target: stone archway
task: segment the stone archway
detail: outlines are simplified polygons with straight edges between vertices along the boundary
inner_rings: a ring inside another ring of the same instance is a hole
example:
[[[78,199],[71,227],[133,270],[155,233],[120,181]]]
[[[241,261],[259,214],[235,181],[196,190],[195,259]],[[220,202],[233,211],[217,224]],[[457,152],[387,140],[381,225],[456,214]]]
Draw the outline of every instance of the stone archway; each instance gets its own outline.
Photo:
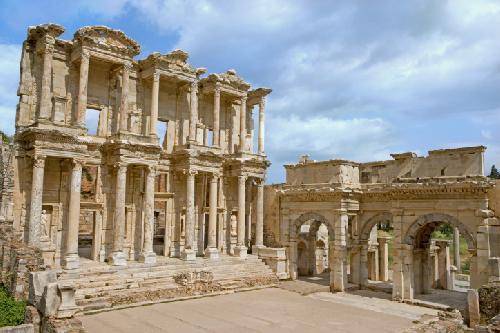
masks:
[[[374,227],[383,222],[389,222],[392,226],[393,216],[390,212],[381,212],[371,217],[362,225],[359,238],[359,254],[350,260],[357,261],[356,267],[359,269],[359,273],[355,271],[353,282],[358,284],[361,287],[367,287],[369,283],[369,278],[373,280],[388,281],[389,279],[388,244],[386,239],[383,244],[376,245],[375,248],[371,248],[369,244],[370,235]]]
[[[431,236],[434,230],[441,224],[447,224],[454,228],[457,228],[466,241],[468,249],[474,254],[476,251],[476,239],[464,224],[455,217],[444,213],[430,213],[418,217],[410,226],[402,238],[402,246],[406,247],[407,251],[403,255],[409,256],[411,265],[411,269],[405,271],[404,281],[411,281],[412,287],[412,293],[408,294],[412,299],[414,295],[431,293],[431,290],[437,288],[451,290],[455,289],[451,271],[452,267],[449,252],[449,245],[450,241],[444,240],[435,242],[431,240]],[[471,266],[471,275],[474,274],[474,268]]]
[[[322,215],[315,212],[307,212],[302,214],[291,223],[289,228],[290,242],[290,274],[292,279],[297,279],[299,275],[312,275],[312,273],[318,271],[313,267],[315,262],[316,236],[321,225],[325,225],[328,231],[328,240],[333,242],[333,237],[334,229],[333,224]],[[310,227],[307,236],[301,234],[301,227],[309,222]],[[308,256],[307,262],[311,269],[306,270],[302,267],[305,262],[304,255]]]

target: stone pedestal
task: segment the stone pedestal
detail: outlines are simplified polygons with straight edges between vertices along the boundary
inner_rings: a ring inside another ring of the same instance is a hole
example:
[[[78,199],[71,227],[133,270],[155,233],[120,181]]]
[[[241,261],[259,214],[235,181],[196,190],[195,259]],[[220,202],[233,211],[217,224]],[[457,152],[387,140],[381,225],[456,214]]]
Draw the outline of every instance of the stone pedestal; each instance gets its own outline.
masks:
[[[205,251],[205,257],[212,260],[216,260],[219,259],[219,252],[217,248],[207,248]]]
[[[109,259],[109,263],[115,266],[127,266],[127,258],[125,254],[121,251],[116,251],[118,252],[113,252],[110,258]]]
[[[68,270],[74,269],[78,269],[80,265],[79,257],[78,254],[76,254],[72,253],[74,254],[69,254],[65,256],[63,264],[64,264],[64,268]]]
[[[252,245],[251,249],[251,253],[255,255],[259,255],[261,249],[267,248],[263,245]]]
[[[139,262],[145,263],[148,264],[152,264],[156,263],[156,253],[152,252],[148,252],[146,253],[144,252],[139,255]]]
[[[237,245],[234,250],[234,254],[235,256],[240,258],[241,259],[246,259],[248,254],[248,248],[245,246],[241,245]]]
[[[196,260],[196,254],[194,250],[192,249],[184,249],[181,254],[181,259],[187,261],[192,261]]]

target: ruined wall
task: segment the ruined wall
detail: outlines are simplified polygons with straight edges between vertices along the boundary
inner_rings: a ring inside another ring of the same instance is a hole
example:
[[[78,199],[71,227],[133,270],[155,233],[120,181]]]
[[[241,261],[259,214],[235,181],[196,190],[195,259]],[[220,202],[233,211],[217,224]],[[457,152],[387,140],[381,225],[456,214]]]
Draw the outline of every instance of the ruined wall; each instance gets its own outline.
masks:
[[[281,186],[279,183],[278,185],[268,185],[264,186],[264,245],[271,247],[275,247],[279,245],[280,239],[280,209],[278,189],[279,190]]]
[[[415,178],[434,177],[449,176],[453,177],[462,176],[484,176],[484,156],[485,147],[480,146],[478,147],[468,147],[453,149],[445,149],[429,151],[427,157],[418,157],[415,153],[392,154],[393,160],[364,163],[360,164],[361,183],[389,183],[398,178]]]
[[[357,164],[349,161],[331,160],[332,161],[316,162],[311,162],[301,163],[294,165],[286,165],[286,183],[289,185],[312,184],[319,184],[323,183],[349,185],[359,185],[359,172]]]

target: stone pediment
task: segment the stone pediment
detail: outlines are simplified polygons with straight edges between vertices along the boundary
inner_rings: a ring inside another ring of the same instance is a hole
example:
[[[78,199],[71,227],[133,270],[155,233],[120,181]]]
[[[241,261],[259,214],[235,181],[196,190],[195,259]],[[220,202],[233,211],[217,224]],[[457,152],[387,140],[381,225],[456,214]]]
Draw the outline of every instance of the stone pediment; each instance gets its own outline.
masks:
[[[252,86],[246,82],[240,77],[239,77],[234,69],[229,69],[224,73],[214,74],[210,74],[206,79],[208,82],[225,84],[234,88],[241,91],[247,91]]]
[[[125,35],[122,31],[109,28],[105,26],[89,26],[78,29],[74,35],[73,41],[84,46],[96,47],[104,50],[126,55],[130,57],[134,57],[140,53],[140,47],[137,42]]]
[[[152,67],[164,70],[168,70],[179,71],[190,74],[194,76],[198,74],[198,70],[189,64],[187,60],[189,57],[188,53],[182,50],[178,50],[178,49],[166,54],[160,54],[159,52],[155,52],[151,54],[145,59],[140,61],[141,67],[145,69]]]

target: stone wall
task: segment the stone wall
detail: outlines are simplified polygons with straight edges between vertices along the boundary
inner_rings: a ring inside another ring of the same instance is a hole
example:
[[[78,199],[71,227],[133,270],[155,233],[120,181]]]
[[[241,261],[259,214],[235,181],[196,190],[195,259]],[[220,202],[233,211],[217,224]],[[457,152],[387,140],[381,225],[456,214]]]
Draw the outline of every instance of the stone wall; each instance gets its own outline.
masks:
[[[481,323],[487,323],[494,317],[500,314],[500,282],[488,284],[478,289],[479,298],[480,320]]]

